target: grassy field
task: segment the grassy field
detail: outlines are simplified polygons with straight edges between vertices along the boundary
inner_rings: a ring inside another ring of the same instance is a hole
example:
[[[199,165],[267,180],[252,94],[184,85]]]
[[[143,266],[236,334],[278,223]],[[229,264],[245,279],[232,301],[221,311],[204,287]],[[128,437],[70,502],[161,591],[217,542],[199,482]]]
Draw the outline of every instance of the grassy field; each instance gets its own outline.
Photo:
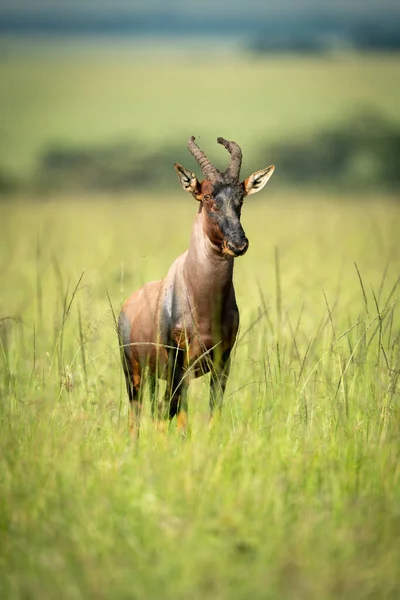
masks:
[[[179,190],[161,200],[151,193],[128,196],[10,198],[1,202],[0,237],[0,598],[170,598],[260,598],[273,600],[396,599],[400,596],[400,315],[400,208],[396,198],[370,195],[367,201],[338,193],[277,192],[273,178],[265,193],[245,202],[242,221],[251,245],[247,255],[236,262],[235,281],[242,322],[220,425],[208,430],[208,377],[191,384],[189,399],[191,435],[182,441],[173,423],[165,436],[154,430],[146,396],[140,447],[132,449],[128,433],[128,408],[113,317],[130,292],[147,280],[162,278],[174,258],[187,247],[196,204]],[[207,152],[219,134],[238,141],[245,152],[243,175],[274,162],[274,158],[257,155],[258,143],[301,136],[368,108],[396,122],[400,119],[399,56],[277,57],[257,60],[238,55],[155,54],[117,48],[94,52],[60,48],[56,39],[53,52],[38,45],[3,54],[0,63],[0,166],[20,174],[31,172],[41,152],[54,142],[85,145],[137,138],[150,148],[159,143],[184,144],[192,133]]]
[[[400,410],[399,406],[400,334],[399,324],[400,207],[389,198],[377,198],[361,206],[357,198],[282,196],[274,192],[273,180],[261,198],[246,200],[242,220],[251,244],[248,254],[236,262],[235,279],[241,318],[241,328],[221,424],[208,431],[208,380],[199,380],[190,387],[191,437],[180,440],[173,423],[166,436],[154,430],[146,404],[140,447],[134,452],[129,443],[126,400],[108,292],[116,312],[124,298],[142,282],[162,276],[176,255],[186,248],[196,205],[181,192],[160,202],[152,197],[110,199],[59,198],[49,203],[3,202],[0,230],[0,334],[0,597],[5,598],[181,598],[354,599],[399,598],[400,591]]]
[[[17,173],[27,173],[34,168],[38,155],[54,143],[77,144],[101,144],[136,139],[149,149],[160,143],[184,144],[192,133],[204,144],[220,135],[237,140],[245,150],[245,161],[255,161],[258,143],[292,139],[359,114],[363,110],[374,111],[396,122],[400,120],[400,64],[398,56],[344,55],[333,57],[272,57],[256,59],[240,54],[211,56],[208,49],[204,58],[183,50],[172,57],[168,52],[164,57],[125,48],[108,52],[62,53],[59,40],[53,47],[26,49],[24,55],[5,52],[0,67],[0,165]]]

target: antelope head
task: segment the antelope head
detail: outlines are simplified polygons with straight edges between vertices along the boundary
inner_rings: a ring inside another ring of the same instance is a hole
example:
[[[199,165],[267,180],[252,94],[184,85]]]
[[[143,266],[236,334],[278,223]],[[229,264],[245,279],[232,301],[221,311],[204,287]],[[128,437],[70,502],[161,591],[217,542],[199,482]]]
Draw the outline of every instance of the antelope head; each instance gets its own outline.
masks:
[[[218,137],[217,142],[225,147],[230,154],[230,162],[225,172],[221,173],[211,162],[195,143],[193,135],[188,142],[187,147],[198,163],[205,178],[200,183],[193,172],[178,164],[174,165],[181,187],[201,203],[200,210],[203,214],[204,231],[215,249],[223,255],[235,257],[242,255],[247,251],[249,243],[240,221],[241,215],[241,208],[245,197],[261,190],[272,175],[275,167],[271,166],[250,175],[244,181],[240,182],[240,171],[242,159],[242,151],[237,143]]]

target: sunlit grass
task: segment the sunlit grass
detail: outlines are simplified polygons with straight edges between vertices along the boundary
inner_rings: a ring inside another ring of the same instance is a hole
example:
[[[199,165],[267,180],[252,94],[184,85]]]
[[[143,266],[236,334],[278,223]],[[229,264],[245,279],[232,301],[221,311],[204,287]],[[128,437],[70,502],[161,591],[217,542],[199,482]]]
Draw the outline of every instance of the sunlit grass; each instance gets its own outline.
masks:
[[[129,443],[126,398],[108,293],[116,311],[131,291],[145,281],[162,277],[175,256],[186,248],[197,203],[186,197],[106,199],[65,198],[53,203],[12,203],[3,205],[0,235],[1,300],[0,467],[0,595],[5,598],[171,597],[180,598],[397,598],[400,586],[398,566],[400,559],[399,333],[400,215],[398,205],[384,198],[362,205],[352,198],[275,197],[273,191],[263,199],[247,199],[242,220],[251,245],[248,254],[236,262],[235,280],[242,321],[221,424],[208,431],[208,378],[192,383],[189,401],[191,437],[183,442],[173,426],[165,437],[154,431],[146,404],[139,450],[134,452]]]

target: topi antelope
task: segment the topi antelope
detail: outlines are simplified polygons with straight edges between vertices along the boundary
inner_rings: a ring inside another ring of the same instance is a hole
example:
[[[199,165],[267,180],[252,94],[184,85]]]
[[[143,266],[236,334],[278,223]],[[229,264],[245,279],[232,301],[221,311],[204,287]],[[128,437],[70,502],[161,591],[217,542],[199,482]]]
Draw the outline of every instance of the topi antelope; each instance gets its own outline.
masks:
[[[210,371],[210,411],[220,410],[230,368],[230,355],[238,332],[239,316],[233,283],[234,258],[244,254],[250,245],[240,222],[242,204],[245,196],[261,191],[273,173],[274,165],[255,172],[242,182],[238,179],[243,155],[237,143],[220,137],[216,140],[230,152],[230,163],[224,173],[220,172],[199,148],[192,135],[187,147],[203,171],[204,178],[200,183],[194,173],[178,164],[174,166],[181,186],[199,202],[199,208],[193,226],[189,249],[175,260],[164,279],[148,283],[133,293],[123,306],[119,317],[118,326],[122,360],[130,404],[130,425],[133,436],[138,435],[141,404],[141,388],[144,368],[148,366],[148,373],[153,415],[165,420],[177,416],[178,427],[185,433],[187,426],[187,394],[190,376],[198,377]],[[156,404],[156,376],[167,381],[163,404]]]

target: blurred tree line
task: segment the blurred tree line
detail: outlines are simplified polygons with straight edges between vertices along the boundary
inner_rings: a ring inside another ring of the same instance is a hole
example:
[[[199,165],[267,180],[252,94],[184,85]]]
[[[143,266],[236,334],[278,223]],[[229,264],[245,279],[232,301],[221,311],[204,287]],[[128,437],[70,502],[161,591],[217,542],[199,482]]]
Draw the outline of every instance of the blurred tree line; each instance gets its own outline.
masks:
[[[314,186],[337,187],[354,191],[365,191],[379,188],[391,191],[400,190],[400,127],[375,114],[366,114],[357,115],[337,126],[332,126],[309,136],[274,144],[262,143],[257,150],[260,156],[268,156],[277,166],[279,174],[274,185],[289,186]],[[142,144],[133,141],[84,147],[56,144],[46,149],[39,158],[37,167],[29,180],[20,181],[0,170],[0,191],[4,194],[20,190],[33,192],[58,191],[121,191],[144,188],[165,188],[176,184],[172,171],[172,164],[177,161],[188,165],[188,154],[184,145],[167,145],[156,150],[144,149]]]
[[[207,7],[203,1],[194,11],[188,2],[160,3],[156,6],[141,7],[133,3],[125,9],[114,7],[112,2],[105,2],[96,10],[83,10],[90,3],[82,1],[81,10],[56,8],[56,2],[46,2],[42,9],[13,10],[9,7],[6,11],[0,9],[0,33],[68,36],[72,35],[151,36],[171,36],[176,39],[182,36],[197,36],[202,39],[217,35],[219,39],[233,36],[254,52],[321,52],[336,49],[355,49],[359,51],[396,51],[400,49],[399,11],[378,0],[364,7],[360,1],[356,10],[348,10],[333,3],[304,2],[300,5],[294,0],[282,0],[263,5],[256,1],[250,2],[253,8],[240,2],[232,4],[232,0],[220,0],[218,7],[210,0]]]
[[[400,48],[400,27],[398,16],[392,16],[384,13],[373,17],[360,15],[343,18],[343,15],[307,16],[287,19],[285,23],[271,21],[263,24],[249,40],[248,47],[253,52],[262,54],[271,53],[321,53],[352,50],[360,52],[398,52]]]

